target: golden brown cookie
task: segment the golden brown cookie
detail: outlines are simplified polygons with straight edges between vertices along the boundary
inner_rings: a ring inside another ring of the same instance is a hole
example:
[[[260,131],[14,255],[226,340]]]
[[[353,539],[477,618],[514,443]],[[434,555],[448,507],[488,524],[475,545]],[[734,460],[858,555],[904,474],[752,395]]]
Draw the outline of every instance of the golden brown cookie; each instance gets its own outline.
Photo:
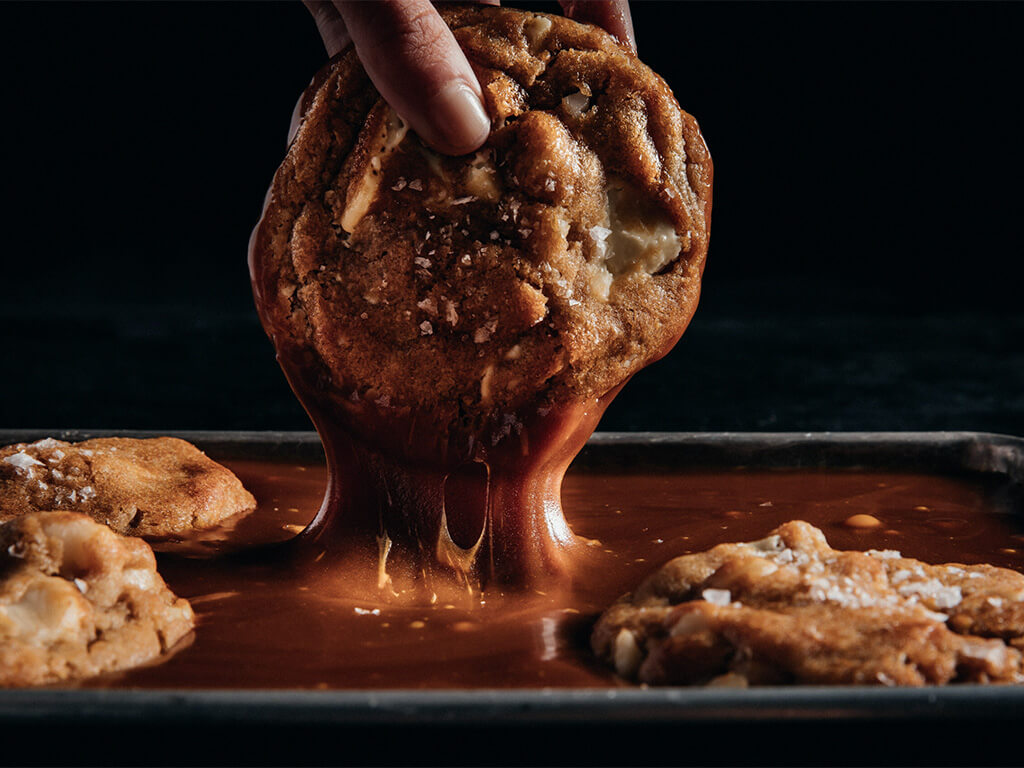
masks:
[[[65,512],[32,513],[0,525],[0,687],[34,686],[81,679],[146,663],[168,651],[193,629],[194,618],[190,603],[172,594],[157,572],[155,559],[149,545],[136,538],[121,536],[83,515]]]
[[[673,559],[603,614],[593,631],[593,651],[625,678],[648,684],[781,684],[785,683],[914,685],[955,683],[1024,682],[1020,649],[1024,644],[1024,574],[987,565],[930,565],[892,551],[838,551],[830,548],[820,530],[800,520],[783,524],[762,541],[720,545],[708,551]]]
[[[686,327],[696,307],[710,226],[712,164],[695,120],[681,109],[666,83],[603,30],[564,18],[499,7],[445,5],[441,10],[482,84],[493,132],[481,150],[467,157],[444,157],[430,150],[380,98],[352,51],[338,56],[317,76],[306,95],[305,116],[274,182],[250,251],[255,288],[263,322],[288,368],[313,370],[321,388],[339,404],[366,400],[435,418],[442,431],[472,425],[495,413],[511,413],[526,401],[566,402],[601,396],[668,351]]]
[[[41,510],[68,510],[83,513],[123,534],[152,538],[175,536],[209,528],[252,511],[257,503],[229,469],[213,461],[191,444],[176,438],[165,437],[148,439],[100,438],[73,444],[49,438],[30,443],[0,447],[0,522]]]

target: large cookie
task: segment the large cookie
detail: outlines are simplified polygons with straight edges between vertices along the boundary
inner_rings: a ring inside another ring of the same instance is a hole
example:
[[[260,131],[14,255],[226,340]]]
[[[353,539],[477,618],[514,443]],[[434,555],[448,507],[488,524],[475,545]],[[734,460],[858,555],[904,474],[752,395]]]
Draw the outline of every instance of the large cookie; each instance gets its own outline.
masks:
[[[681,109],[664,81],[602,30],[564,18],[505,8],[445,5],[441,10],[482,84],[493,132],[481,150],[467,157],[444,157],[430,150],[380,98],[352,51],[335,58],[315,79],[305,98],[305,116],[274,182],[250,248],[254,285],[263,322],[287,365],[313,370],[319,387],[341,405],[362,400],[427,415],[445,426],[472,424],[497,412],[510,413],[526,401],[566,402],[601,396],[668,350],[684,330],[696,306],[709,236],[712,164],[695,120]]]
[[[121,536],[83,515],[63,511],[28,514],[0,526],[0,686],[29,686],[76,680],[149,662],[169,650],[193,629],[194,615],[188,602],[172,594],[159,575],[151,548],[138,538]]]
[[[233,473],[187,442],[176,438],[165,437],[148,439],[100,438],[73,444],[49,438],[29,444],[18,444],[0,448],[0,522],[34,511],[65,510],[83,513],[121,533],[156,539],[182,535],[206,529],[253,511],[257,503]]]
[[[829,547],[821,531],[800,520],[784,524],[762,541],[719,545],[706,552],[673,559],[603,614],[592,635],[593,651],[625,678],[648,684],[698,684],[712,682],[764,684],[790,683],[915,685],[960,682],[1021,682],[1024,639],[1024,574],[987,565],[930,565],[892,551],[836,551]]]

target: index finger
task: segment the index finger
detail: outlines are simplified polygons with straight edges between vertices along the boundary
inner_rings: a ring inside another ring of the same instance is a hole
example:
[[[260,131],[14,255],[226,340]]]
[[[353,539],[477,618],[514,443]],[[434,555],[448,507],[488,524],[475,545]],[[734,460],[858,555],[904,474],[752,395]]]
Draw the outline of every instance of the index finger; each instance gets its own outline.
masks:
[[[577,21],[591,23],[601,27],[611,34],[634,54],[637,52],[635,37],[628,0],[560,0],[560,4],[566,16]]]

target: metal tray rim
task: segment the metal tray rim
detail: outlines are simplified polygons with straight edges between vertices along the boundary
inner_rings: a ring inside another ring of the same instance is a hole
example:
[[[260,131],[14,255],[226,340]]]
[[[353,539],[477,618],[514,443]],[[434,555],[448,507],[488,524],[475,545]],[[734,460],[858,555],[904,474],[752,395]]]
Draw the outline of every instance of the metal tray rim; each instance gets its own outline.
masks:
[[[412,724],[609,723],[696,721],[850,719],[907,720],[970,716],[992,718],[1013,717],[1024,702],[1024,687],[961,685],[905,689],[797,686],[744,689],[699,689],[695,688],[394,690],[317,691],[286,689],[64,689],[0,690],[0,724],[18,724],[63,719],[78,723],[150,721],[349,724],[400,723]],[[986,457],[994,451],[1011,456],[1015,466],[1024,465],[1024,438],[985,432],[945,431],[933,432],[595,432],[588,446],[688,444],[755,447],[770,451],[786,446],[935,447],[983,447]],[[107,435],[139,437],[170,434],[198,443],[230,443],[243,446],[285,443],[308,445],[320,443],[315,431],[78,430],[0,430],[0,440],[7,442],[27,441],[45,435],[74,439]]]

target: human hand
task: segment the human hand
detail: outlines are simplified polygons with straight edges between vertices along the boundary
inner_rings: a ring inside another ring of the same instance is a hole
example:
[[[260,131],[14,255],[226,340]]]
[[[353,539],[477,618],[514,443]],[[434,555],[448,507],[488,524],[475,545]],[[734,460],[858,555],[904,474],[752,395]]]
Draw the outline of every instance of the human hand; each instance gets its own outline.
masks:
[[[491,125],[482,103],[482,93],[479,83],[450,30],[428,0],[302,0],[313,15],[330,57],[353,44],[366,71],[381,95],[424,141],[445,154],[460,155],[476,150],[486,139]],[[627,0],[564,0],[560,3],[566,15],[573,19],[601,26],[635,53],[633,29]]]

